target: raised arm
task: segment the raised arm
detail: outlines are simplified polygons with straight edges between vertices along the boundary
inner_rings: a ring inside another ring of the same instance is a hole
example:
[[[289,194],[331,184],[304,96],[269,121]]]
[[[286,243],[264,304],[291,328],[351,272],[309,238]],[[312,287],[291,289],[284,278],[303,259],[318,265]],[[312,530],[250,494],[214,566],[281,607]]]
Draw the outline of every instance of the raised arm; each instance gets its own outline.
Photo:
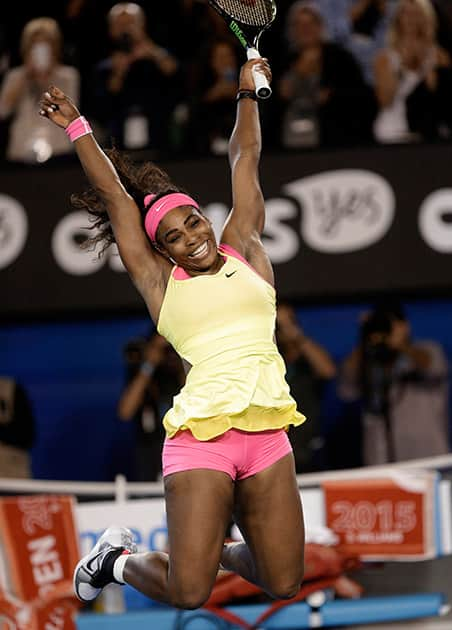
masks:
[[[229,159],[231,170],[233,206],[224,228],[222,241],[232,246],[248,260],[270,283],[274,281],[270,263],[264,252],[260,237],[264,229],[265,213],[264,199],[261,190],[258,171],[261,148],[261,134],[258,105],[254,98],[247,97],[238,99],[236,120],[229,144]],[[253,65],[259,66],[270,81],[271,71],[265,59],[249,60],[243,67],[240,74],[239,93],[254,95],[254,83],[252,75]]]
[[[75,142],[75,147],[82,166],[89,180],[104,201],[121,257],[132,279],[149,305],[157,307],[157,315],[159,308],[159,294],[163,297],[164,283],[164,271],[168,264],[152,247],[147,238],[143,229],[139,210],[134,200],[124,187],[111,161],[97,143],[91,132],[78,138]],[[51,87],[44,95],[41,105],[40,114],[48,118],[58,126],[65,128],[81,115],[70,98],[56,87]]]
[[[396,95],[398,86],[398,78],[391,65],[387,50],[383,50],[378,53],[375,59],[374,65],[375,79],[375,91],[380,108],[385,108],[392,104]]]

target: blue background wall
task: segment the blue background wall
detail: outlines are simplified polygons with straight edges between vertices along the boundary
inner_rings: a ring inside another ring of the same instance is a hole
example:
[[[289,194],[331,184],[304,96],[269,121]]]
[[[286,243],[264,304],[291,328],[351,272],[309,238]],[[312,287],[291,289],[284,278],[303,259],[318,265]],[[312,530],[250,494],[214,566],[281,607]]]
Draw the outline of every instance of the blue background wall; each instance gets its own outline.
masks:
[[[127,471],[130,460],[133,426],[117,420],[115,408],[123,383],[124,375],[122,349],[129,338],[146,334],[150,323],[144,316],[76,322],[3,325],[0,329],[0,373],[12,375],[27,388],[34,407],[38,426],[38,440],[33,452],[33,471],[36,478],[76,480],[110,480],[117,471]],[[356,342],[358,316],[368,307],[367,303],[335,306],[302,307],[298,309],[298,315],[306,333],[327,347],[337,361],[341,360]],[[406,302],[407,313],[412,325],[414,337],[434,339],[442,343],[452,363],[452,300]],[[327,408],[326,429],[334,425],[338,410],[331,386]]]

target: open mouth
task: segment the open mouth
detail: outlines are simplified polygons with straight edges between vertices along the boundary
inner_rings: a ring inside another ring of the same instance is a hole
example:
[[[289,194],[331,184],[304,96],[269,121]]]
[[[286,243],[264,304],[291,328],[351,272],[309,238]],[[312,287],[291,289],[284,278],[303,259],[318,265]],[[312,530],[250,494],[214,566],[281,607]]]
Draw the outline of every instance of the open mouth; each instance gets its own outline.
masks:
[[[190,258],[201,258],[205,256],[208,252],[208,241],[206,241],[189,255]]]

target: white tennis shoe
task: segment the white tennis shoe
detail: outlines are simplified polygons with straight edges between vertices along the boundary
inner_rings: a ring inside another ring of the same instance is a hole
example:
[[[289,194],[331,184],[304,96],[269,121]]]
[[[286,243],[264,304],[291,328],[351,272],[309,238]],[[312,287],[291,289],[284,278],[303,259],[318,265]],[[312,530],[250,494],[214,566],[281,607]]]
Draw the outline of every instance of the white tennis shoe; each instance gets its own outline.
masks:
[[[81,559],[74,570],[73,583],[74,592],[78,598],[83,602],[89,602],[95,599],[107,584],[117,581],[113,578],[113,565],[115,560],[123,553],[134,553],[138,550],[133,540],[132,532],[127,528],[112,526],[105,531],[91,551]]]

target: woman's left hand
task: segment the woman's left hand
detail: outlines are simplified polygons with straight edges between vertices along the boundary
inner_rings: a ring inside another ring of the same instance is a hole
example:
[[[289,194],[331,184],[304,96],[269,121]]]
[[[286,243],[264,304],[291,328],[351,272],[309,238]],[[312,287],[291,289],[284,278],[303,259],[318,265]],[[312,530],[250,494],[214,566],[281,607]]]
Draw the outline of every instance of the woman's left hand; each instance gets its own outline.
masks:
[[[269,83],[271,82],[272,74],[267,58],[259,58],[255,59],[249,60],[243,65],[240,73],[239,90],[255,90],[255,86],[252,71],[254,67],[265,75]]]
[[[43,95],[40,102],[39,114],[42,116],[47,118],[59,127],[66,128],[71,122],[79,117],[80,113],[75,105],[69,97],[58,88],[52,85]]]

